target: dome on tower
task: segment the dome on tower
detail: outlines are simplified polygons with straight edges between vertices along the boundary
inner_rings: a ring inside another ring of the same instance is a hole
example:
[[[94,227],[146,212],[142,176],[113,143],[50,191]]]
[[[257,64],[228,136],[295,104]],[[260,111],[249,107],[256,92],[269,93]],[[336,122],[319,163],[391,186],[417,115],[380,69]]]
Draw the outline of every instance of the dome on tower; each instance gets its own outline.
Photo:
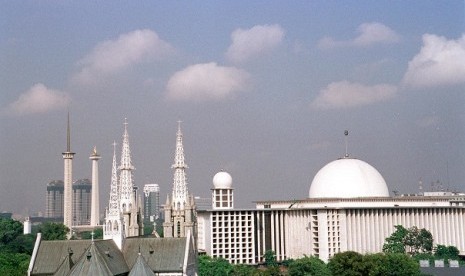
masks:
[[[215,189],[231,189],[232,187],[232,178],[230,174],[226,172],[222,171],[215,174],[215,176],[213,178],[213,184]]]
[[[387,185],[381,174],[371,165],[361,160],[349,158],[343,158],[330,162],[317,172],[311,184],[309,192],[309,198],[343,198],[366,197],[388,197],[389,193]]]

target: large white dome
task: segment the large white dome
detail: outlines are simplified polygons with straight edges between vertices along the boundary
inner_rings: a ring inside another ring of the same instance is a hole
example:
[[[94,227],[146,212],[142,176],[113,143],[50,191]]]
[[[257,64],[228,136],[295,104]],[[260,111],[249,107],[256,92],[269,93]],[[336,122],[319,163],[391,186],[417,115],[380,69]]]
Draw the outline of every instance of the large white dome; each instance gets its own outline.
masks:
[[[367,163],[358,159],[346,158],[342,158],[329,163],[322,168],[315,176],[310,187],[309,194],[309,198],[343,198],[366,197],[389,197],[389,191],[385,181],[380,173],[373,167]]]
[[[213,184],[215,189],[231,189],[232,185],[232,178],[230,174],[226,172],[222,171],[215,174],[215,176],[213,178]]]

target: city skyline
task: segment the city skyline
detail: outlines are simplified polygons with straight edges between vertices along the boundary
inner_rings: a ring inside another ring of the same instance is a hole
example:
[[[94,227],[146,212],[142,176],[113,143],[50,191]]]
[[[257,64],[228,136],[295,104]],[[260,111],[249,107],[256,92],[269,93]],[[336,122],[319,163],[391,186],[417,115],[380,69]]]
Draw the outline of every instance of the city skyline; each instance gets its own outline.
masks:
[[[371,163],[384,177],[391,192],[411,193],[418,192],[421,180],[424,191],[438,180],[444,189],[464,191],[465,168],[465,94],[465,30],[463,1],[440,3],[433,1],[403,2],[379,1],[288,3],[283,1],[218,3],[211,1],[199,3],[117,3],[106,1],[98,3],[26,1],[20,3],[3,1],[0,40],[1,91],[0,100],[0,210],[21,213],[44,211],[46,184],[53,180],[63,180],[63,162],[61,154],[66,148],[66,115],[70,111],[71,151],[76,153],[73,160],[73,180],[91,178],[90,156],[95,145],[101,157],[99,161],[100,203],[108,201],[114,140],[121,147],[123,123],[127,117],[136,184],[141,192],[144,184],[159,183],[161,203],[171,191],[177,121],[182,120],[189,192],[196,196],[209,197],[213,176],[222,169],[230,173],[235,187],[236,207],[250,207],[255,200],[306,199],[314,175],[328,162],[344,156],[346,149],[344,131],[348,130],[348,151],[351,156]]]

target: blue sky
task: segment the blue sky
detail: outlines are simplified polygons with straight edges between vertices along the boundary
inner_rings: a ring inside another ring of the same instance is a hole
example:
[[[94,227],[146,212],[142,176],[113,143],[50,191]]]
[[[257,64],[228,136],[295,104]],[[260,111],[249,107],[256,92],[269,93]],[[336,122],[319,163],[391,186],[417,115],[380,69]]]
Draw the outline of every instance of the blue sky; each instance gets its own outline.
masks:
[[[349,129],[349,154],[372,164],[383,175],[390,189],[407,193],[416,192],[421,179],[425,190],[431,189],[431,182],[439,181],[444,189],[465,191],[465,113],[464,109],[465,63],[464,1],[269,1],[214,1],[158,2],[100,1],[96,3],[77,1],[1,1],[0,25],[0,210],[25,214],[45,210],[45,186],[51,180],[64,178],[61,153],[66,148],[66,113],[70,110],[72,133],[72,148],[76,153],[74,164],[74,179],[90,178],[90,155],[95,145],[101,155],[100,176],[102,205],[107,205],[113,141],[121,143],[124,117],[128,119],[131,148],[135,168],[135,184],[159,183],[163,198],[172,190],[173,164],[177,121],[182,120],[190,192],[198,196],[209,197],[214,174],[223,169],[232,175],[237,207],[250,207],[253,200],[305,198],[314,175],[327,163],[345,155],[344,130]]]

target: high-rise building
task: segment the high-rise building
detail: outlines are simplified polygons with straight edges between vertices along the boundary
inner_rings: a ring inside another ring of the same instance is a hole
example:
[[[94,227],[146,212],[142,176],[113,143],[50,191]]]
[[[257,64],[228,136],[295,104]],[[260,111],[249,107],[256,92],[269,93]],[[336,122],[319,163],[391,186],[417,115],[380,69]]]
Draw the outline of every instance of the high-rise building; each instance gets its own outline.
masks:
[[[72,204],[73,202],[73,226],[86,225],[90,225],[91,210],[92,188],[92,182],[88,179],[81,179],[74,182],[72,187],[73,191]]]
[[[144,224],[148,223],[152,223],[156,221],[159,217],[160,207],[159,197],[160,193],[160,189],[158,184],[145,184],[143,189],[144,197]]]
[[[187,183],[186,170],[188,167],[185,161],[181,128],[179,121],[178,124],[178,129],[176,137],[176,146],[174,162],[172,166],[174,170],[173,185],[172,196],[167,198],[166,204],[164,206],[164,212],[165,218],[163,225],[164,237],[184,237],[190,234],[191,235],[196,236],[196,221],[195,212],[196,208],[193,196],[189,195]]]
[[[50,218],[63,218],[64,195],[64,185],[63,181],[59,180],[53,180],[47,184],[46,191],[46,206],[45,217]]]

